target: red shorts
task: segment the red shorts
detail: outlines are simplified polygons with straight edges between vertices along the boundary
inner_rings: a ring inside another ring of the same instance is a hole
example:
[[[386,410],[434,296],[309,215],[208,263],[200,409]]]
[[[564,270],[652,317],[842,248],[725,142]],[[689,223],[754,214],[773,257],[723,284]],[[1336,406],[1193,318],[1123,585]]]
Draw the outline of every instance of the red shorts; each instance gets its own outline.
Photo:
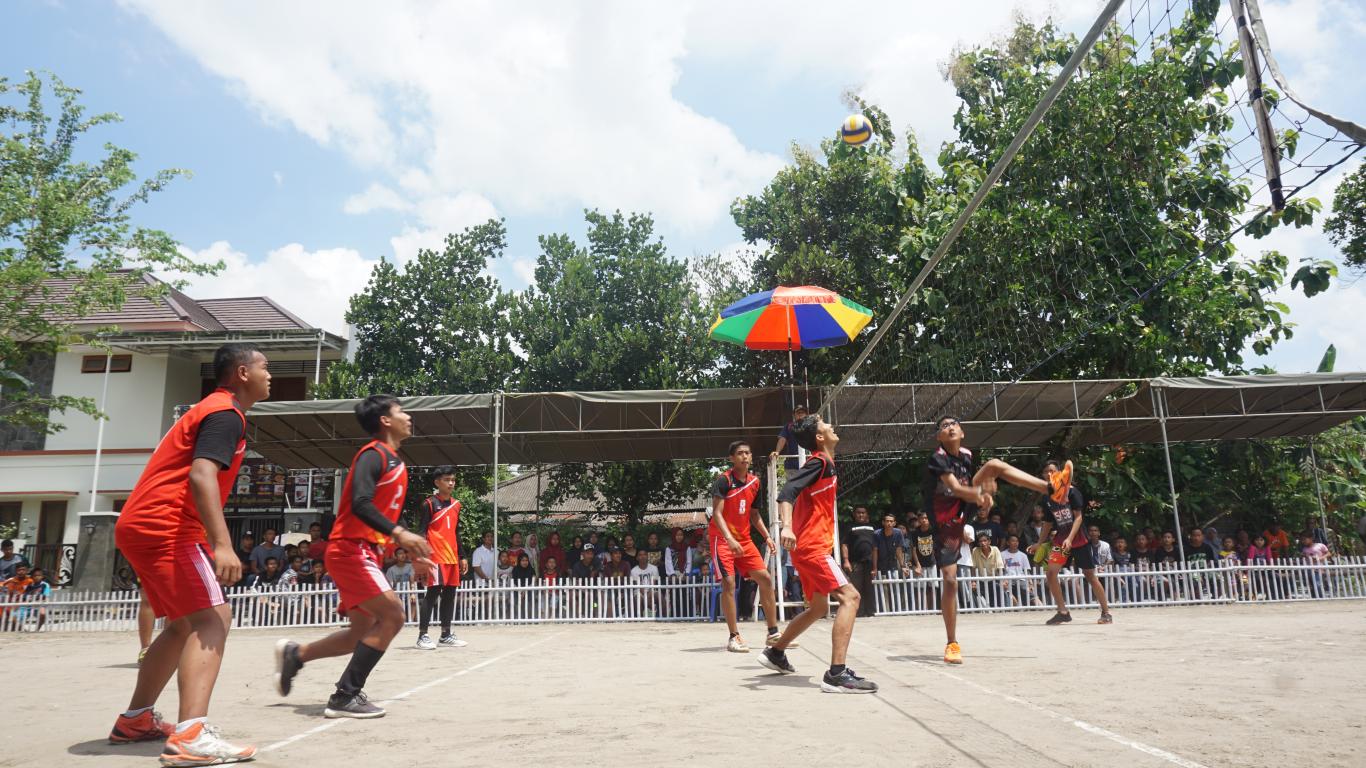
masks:
[[[201,610],[221,605],[225,602],[223,591],[216,578],[212,554],[204,542],[191,540],[163,542],[120,543],[118,547],[137,575],[143,592],[157,617],[174,620]]]
[[[325,562],[328,573],[335,582],[339,595],[339,612],[344,613],[366,601],[392,589],[383,573],[373,544],[360,539],[331,539],[325,555]]]
[[[813,554],[801,553],[794,551],[791,556],[791,562],[799,577],[803,593],[807,595],[818,594],[831,594],[850,582],[842,570],[828,551]]]
[[[427,587],[440,586],[458,587],[460,583],[460,569],[458,564],[438,563],[428,567],[424,582]]]
[[[722,537],[712,537],[711,542],[711,558],[713,577],[719,581],[726,575],[731,575],[741,579],[751,572],[766,570],[766,565],[764,559],[752,541],[747,538],[740,541],[742,551],[738,556],[733,553]]]

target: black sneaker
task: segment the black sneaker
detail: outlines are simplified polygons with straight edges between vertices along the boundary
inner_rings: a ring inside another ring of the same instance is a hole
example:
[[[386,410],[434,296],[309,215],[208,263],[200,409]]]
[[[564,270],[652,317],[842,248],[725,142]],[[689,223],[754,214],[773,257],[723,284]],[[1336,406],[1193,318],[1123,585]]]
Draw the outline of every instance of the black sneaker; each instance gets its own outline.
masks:
[[[1054,615],[1053,617],[1046,621],[1046,625],[1057,625],[1071,622],[1072,620],[1070,613],[1066,614],[1059,612]]]
[[[850,669],[846,667],[839,675],[832,676],[828,670],[824,674],[821,686],[821,691],[829,693],[860,694],[876,693],[878,689],[877,684],[858,676]]]
[[[277,690],[281,696],[287,696],[291,692],[293,680],[304,664],[299,657],[299,644],[285,638],[277,642],[275,650],[276,664],[276,684]]]
[[[796,670],[789,662],[784,651],[770,647],[766,647],[759,657],[759,663],[765,667],[781,674],[795,674]]]
[[[343,718],[368,719],[382,717],[386,714],[385,710],[369,702],[363,691],[351,696],[337,691],[329,699],[323,715],[327,718]]]

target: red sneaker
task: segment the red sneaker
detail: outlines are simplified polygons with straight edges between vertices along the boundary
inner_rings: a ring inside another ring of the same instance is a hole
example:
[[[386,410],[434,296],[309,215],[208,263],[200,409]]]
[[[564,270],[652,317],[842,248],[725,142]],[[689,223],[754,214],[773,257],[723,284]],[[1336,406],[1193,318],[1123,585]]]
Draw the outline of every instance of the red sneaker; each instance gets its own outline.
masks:
[[[174,734],[174,725],[163,721],[159,713],[149,708],[133,718],[120,714],[109,736],[109,744],[123,744],[147,741],[162,741]]]

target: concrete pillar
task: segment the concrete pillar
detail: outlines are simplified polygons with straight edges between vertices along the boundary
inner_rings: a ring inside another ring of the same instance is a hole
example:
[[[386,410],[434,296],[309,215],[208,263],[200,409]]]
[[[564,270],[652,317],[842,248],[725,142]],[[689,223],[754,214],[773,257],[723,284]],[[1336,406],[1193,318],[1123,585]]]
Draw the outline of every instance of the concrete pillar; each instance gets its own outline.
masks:
[[[112,590],[116,549],[113,531],[119,514],[112,512],[84,512],[79,515],[80,525],[73,585],[74,591],[106,592]]]

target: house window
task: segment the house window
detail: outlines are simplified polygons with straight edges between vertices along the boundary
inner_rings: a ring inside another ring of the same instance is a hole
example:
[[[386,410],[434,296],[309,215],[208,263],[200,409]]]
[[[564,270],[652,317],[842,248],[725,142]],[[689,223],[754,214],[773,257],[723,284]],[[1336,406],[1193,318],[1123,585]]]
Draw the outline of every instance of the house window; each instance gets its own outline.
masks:
[[[101,355],[87,355],[82,358],[81,373],[104,373],[106,360],[109,360],[109,373],[121,373],[131,371],[132,355],[115,355],[108,357]]]
[[[22,509],[22,502],[14,501],[5,501],[0,503],[0,529],[4,529],[9,536],[17,535]]]

